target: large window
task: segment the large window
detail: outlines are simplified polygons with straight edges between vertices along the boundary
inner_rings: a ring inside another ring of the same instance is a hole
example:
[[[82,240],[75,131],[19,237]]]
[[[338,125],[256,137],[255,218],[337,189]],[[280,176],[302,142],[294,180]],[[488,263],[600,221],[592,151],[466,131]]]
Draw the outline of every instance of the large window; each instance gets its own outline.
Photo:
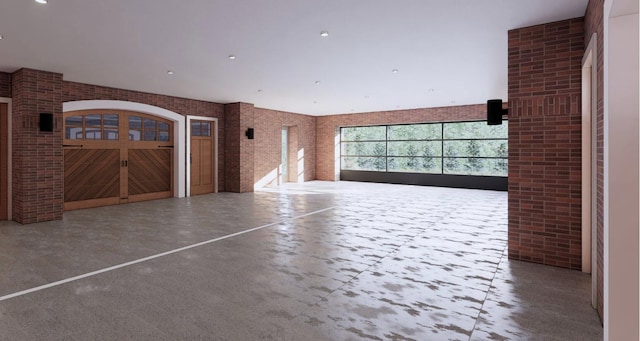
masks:
[[[341,127],[341,170],[412,173],[490,176],[506,177],[508,168],[507,158],[508,154],[507,132],[508,124],[490,126],[484,121],[476,122],[459,122],[357,127]]]

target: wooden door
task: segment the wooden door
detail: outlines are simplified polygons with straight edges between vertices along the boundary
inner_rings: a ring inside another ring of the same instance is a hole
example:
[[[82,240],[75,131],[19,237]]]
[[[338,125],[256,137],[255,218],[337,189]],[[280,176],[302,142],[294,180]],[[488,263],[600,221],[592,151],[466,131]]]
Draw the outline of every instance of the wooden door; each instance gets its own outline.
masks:
[[[6,220],[8,217],[8,142],[8,105],[5,103],[0,103],[0,220]]]
[[[173,163],[171,123],[145,114],[122,111],[103,110],[99,111],[84,111],[65,113],[64,146],[64,204],[65,210],[102,206],[138,201],[170,197],[172,193],[172,169]]]
[[[190,158],[191,166],[191,183],[190,190],[192,195],[211,193],[215,191],[215,175],[214,158],[215,144],[213,130],[214,126],[214,122],[210,121],[205,121],[191,120],[191,154]]]

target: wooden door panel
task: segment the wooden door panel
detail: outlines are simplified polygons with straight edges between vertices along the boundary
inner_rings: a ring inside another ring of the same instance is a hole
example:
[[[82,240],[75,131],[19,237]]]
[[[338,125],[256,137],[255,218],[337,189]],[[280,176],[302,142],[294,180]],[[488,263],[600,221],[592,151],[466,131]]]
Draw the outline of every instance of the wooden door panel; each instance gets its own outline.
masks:
[[[171,192],[172,166],[172,149],[130,149],[128,152],[128,187],[129,195],[136,195],[160,192]]]
[[[192,154],[191,173],[191,195],[196,195],[210,193],[214,192],[215,188],[214,164],[213,141],[212,137],[192,137],[192,141],[191,150]]]
[[[120,194],[120,151],[117,149],[66,149],[64,152],[64,199],[65,203],[70,202],[95,199],[112,198],[118,198]]]
[[[193,138],[191,146],[191,186],[196,187],[201,185],[202,178],[201,169],[201,148],[202,140]]]

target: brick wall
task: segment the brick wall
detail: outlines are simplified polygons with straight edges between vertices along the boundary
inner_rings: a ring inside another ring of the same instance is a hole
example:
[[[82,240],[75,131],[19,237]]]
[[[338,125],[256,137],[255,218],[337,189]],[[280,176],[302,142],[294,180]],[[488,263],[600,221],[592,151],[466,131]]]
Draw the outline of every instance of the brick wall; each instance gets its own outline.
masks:
[[[358,126],[392,124],[437,122],[477,120],[486,120],[486,104],[478,104],[476,105],[458,106],[377,112],[323,116],[317,117],[316,176],[317,180],[327,180],[332,181],[336,180],[336,156],[337,141],[336,136],[337,128],[347,126]]]
[[[0,72],[0,97],[11,98],[12,91],[11,86],[12,88],[12,83],[11,81],[12,75],[9,73]]]
[[[316,118],[311,116],[259,108],[255,108],[255,134],[254,183],[259,184],[260,187],[277,185],[282,155],[282,147],[281,143],[283,127],[289,127],[289,146],[288,161],[289,165],[288,172],[288,181],[297,181],[299,173],[302,180],[306,181],[315,180],[316,148]]]
[[[224,174],[225,150],[224,146],[225,136],[224,105],[216,103],[163,95],[120,89],[106,87],[65,81],[63,84],[63,101],[66,102],[84,100],[114,100],[127,101],[151,105],[159,107],[184,115],[193,115],[218,118],[218,191],[225,191],[225,178]]]
[[[593,34],[597,33],[597,43],[596,48],[597,60],[595,65],[597,72],[597,123],[597,203],[596,213],[597,235],[597,261],[595,265],[597,268],[597,309],[601,319],[604,315],[603,285],[604,281],[604,202],[604,102],[604,73],[603,69],[604,51],[604,22],[603,18],[604,12],[604,0],[590,0],[587,9],[585,16],[585,37],[584,44],[587,46]]]
[[[13,146],[12,155],[13,217],[17,222],[25,224],[43,221],[62,219],[63,205],[63,165],[62,142],[62,74],[26,69],[21,69],[12,74],[12,93],[13,99],[12,122],[12,138]],[[39,113],[52,113],[54,117],[54,132],[39,132]]]
[[[509,224],[508,246],[510,258],[575,269],[581,269],[581,62],[584,51],[584,18],[578,18],[558,22],[512,30],[508,32],[509,136]]]
[[[226,128],[225,143],[226,150],[225,165],[226,190],[230,192],[252,192],[254,188],[254,154],[255,140],[249,140],[245,135],[247,128],[254,128],[254,105],[245,103],[233,103],[224,105],[225,111]]]

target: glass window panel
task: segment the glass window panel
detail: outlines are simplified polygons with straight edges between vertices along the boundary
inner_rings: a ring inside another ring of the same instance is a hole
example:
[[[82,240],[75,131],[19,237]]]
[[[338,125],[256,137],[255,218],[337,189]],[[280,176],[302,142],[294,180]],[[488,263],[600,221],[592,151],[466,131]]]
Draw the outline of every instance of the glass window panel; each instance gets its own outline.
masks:
[[[131,129],[138,130],[142,129],[142,118],[137,116],[129,116],[129,128]]]
[[[118,115],[116,114],[105,114],[103,117],[104,123],[104,127],[107,128],[118,128]]]
[[[201,122],[201,130],[202,136],[211,136],[211,126],[210,122]]]
[[[161,141],[165,142],[170,141],[170,136],[168,131],[160,131],[158,134],[158,140]]]
[[[449,156],[468,157],[508,157],[508,144],[506,140],[462,140],[460,141],[444,141],[445,150],[450,150]]]
[[[169,124],[162,122],[158,122],[158,130],[163,131],[168,131],[169,129]]]
[[[441,156],[442,145],[440,141],[389,141],[388,144],[388,155],[391,156]]]
[[[118,140],[119,133],[118,129],[110,128],[105,128],[103,132],[104,141],[105,140],[116,141]]]
[[[398,172],[421,173],[425,173],[440,174],[442,171],[442,158],[436,157],[389,157],[388,162],[389,172]]]
[[[196,121],[192,121],[191,124],[191,132],[192,136],[201,136],[201,127],[200,122]]]
[[[354,170],[377,171],[386,171],[386,157],[341,157],[341,169],[346,170]]]
[[[444,160],[445,164],[445,174],[475,175],[486,176],[507,176],[508,170],[507,159],[490,159],[468,158],[449,159],[445,158]]]
[[[349,127],[341,128],[341,141],[367,141],[386,140],[386,126],[373,126],[369,127]]]
[[[508,122],[504,120],[502,125],[494,125],[490,126],[486,124],[486,121],[478,121],[476,122],[466,122],[444,123],[444,139],[473,139],[496,138],[502,138],[506,139],[508,136]]]
[[[100,127],[102,123],[102,119],[100,114],[92,114],[90,115],[86,115],[85,118],[85,126],[88,127]]]
[[[146,118],[144,118],[144,124],[145,130],[149,130],[151,129],[156,130],[156,127],[157,121],[152,119]]]
[[[101,134],[101,130],[100,128],[94,129],[87,127],[85,131],[85,139],[88,140],[100,140],[102,135]]]
[[[345,142],[341,144],[342,150],[342,155],[349,156],[382,156],[386,155],[386,151],[385,142]]]
[[[142,135],[140,130],[131,130],[130,128],[129,133],[129,140],[132,141],[141,141],[141,135]]]
[[[69,126],[65,127],[65,139],[69,139],[74,140],[83,138],[83,131],[82,127],[67,127]]]
[[[411,125],[396,125],[388,126],[389,140],[434,140],[442,138],[442,124],[413,124]]]
[[[82,126],[82,116],[71,116],[65,118],[65,125],[70,126]]]
[[[156,131],[155,129],[153,130],[145,130],[144,133],[144,141],[155,141],[156,139]]]

